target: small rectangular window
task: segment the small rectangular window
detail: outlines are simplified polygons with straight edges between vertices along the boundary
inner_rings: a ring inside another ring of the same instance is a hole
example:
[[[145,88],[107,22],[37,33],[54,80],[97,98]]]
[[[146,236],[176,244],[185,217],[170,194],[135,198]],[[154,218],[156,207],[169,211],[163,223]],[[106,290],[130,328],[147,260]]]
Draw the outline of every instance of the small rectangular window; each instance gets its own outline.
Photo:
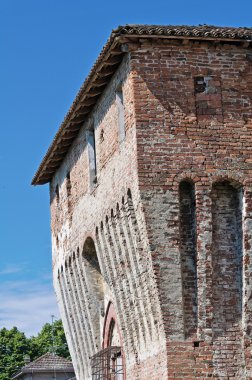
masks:
[[[200,76],[196,77],[195,76],[194,81],[195,93],[201,93],[205,92],[206,86],[206,82],[204,77]]]
[[[87,133],[88,154],[89,160],[89,165],[90,183],[91,185],[95,184],[97,181],[97,173],[96,156],[95,137],[95,132],[93,127],[92,129],[88,130]]]
[[[125,132],[124,113],[124,108],[123,95],[122,88],[119,88],[116,92],[116,100],[118,111],[118,116],[119,138],[119,142],[122,142],[125,138]]]

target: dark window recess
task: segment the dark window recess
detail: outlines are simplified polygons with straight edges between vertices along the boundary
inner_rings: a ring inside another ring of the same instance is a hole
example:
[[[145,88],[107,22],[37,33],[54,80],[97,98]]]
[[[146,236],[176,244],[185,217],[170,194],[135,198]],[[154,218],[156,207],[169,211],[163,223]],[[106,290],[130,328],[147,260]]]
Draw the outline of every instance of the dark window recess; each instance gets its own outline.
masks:
[[[214,338],[223,337],[236,336],[233,334],[240,334],[242,315],[243,273],[243,238],[242,221],[243,199],[242,189],[234,187],[229,181],[214,183],[212,190],[212,273],[212,306],[213,310],[212,329]]]
[[[87,131],[88,157],[89,155],[89,167],[90,179],[90,183],[91,185],[97,183],[97,172],[96,153],[95,134],[94,128],[93,128]]]
[[[118,88],[118,89],[116,92],[116,99],[118,111],[118,119],[119,137],[119,142],[122,142],[125,138],[125,130],[124,111],[124,102],[122,88]]]
[[[123,360],[121,351],[121,347],[113,346],[107,348],[100,351],[91,358],[91,362],[92,380],[123,380],[124,376]]]
[[[67,192],[67,196],[70,197],[71,195],[71,184],[70,173],[68,173],[66,177],[67,183],[66,182]]]
[[[201,93],[205,91],[207,84],[204,77],[202,76],[197,76],[199,77],[195,77],[194,80],[195,93]]]
[[[66,178],[66,185],[67,195],[68,211],[70,215],[70,221],[72,217],[72,195],[71,197],[72,189],[72,185],[70,176],[70,172],[68,172]]]
[[[87,282],[90,284],[90,291],[92,295],[92,308],[91,315],[92,313],[93,324],[97,332],[100,328],[100,322],[99,315],[104,312],[104,280],[101,271],[98,257],[96,251],[95,247],[94,242],[89,236],[85,242],[82,253],[83,263],[85,267],[85,274]]]
[[[180,248],[181,262],[182,280],[183,298],[184,320],[185,339],[196,333],[197,329],[197,310],[198,306],[197,283],[197,258],[196,243],[197,239],[196,228],[196,215],[195,192],[194,184],[188,181],[182,181],[179,186],[179,200],[180,222],[179,229],[180,227]]]
[[[100,142],[103,142],[104,140],[104,130],[102,129],[100,133]]]
[[[59,201],[59,187],[60,186],[56,185],[55,189],[56,199],[58,203]]]

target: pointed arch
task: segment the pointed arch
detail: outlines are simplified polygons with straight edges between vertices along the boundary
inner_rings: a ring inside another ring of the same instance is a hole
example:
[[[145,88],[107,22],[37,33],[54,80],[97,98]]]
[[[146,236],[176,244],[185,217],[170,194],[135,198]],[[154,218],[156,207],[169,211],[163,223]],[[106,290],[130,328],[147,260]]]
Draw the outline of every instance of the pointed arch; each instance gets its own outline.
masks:
[[[104,323],[103,332],[103,353],[110,352],[110,350],[115,350],[116,355],[114,355],[114,360],[111,355],[109,361],[111,363],[110,367],[114,365],[117,369],[116,373],[117,373],[116,377],[112,377],[111,379],[126,380],[125,360],[125,356],[123,348],[122,336],[120,330],[117,320],[117,315],[113,303],[110,301],[107,307],[106,312]]]
[[[100,323],[104,308],[104,280],[101,271],[98,257],[96,251],[95,245],[93,239],[90,237],[88,237],[85,242],[83,247],[82,254],[82,259],[84,270],[85,280],[87,284],[87,297],[90,310],[95,333],[95,338],[97,343],[97,347],[101,347],[102,339],[101,326],[100,328],[101,323]]]

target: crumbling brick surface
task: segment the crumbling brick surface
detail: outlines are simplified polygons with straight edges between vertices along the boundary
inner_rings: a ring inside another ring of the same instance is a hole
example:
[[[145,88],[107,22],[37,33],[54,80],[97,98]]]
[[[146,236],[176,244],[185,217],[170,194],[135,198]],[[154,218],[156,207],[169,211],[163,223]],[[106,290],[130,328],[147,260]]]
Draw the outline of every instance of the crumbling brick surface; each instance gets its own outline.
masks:
[[[251,143],[251,118],[252,114],[251,91],[252,68],[246,57],[246,51],[229,45],[216,47],[205,44],[193,44],[189,47],[162,46],[148,47],[142,51],[135,51],[132,55],[132,65],[135,69],[134,84],[137,129],[139,186],[144,209],[153,262],[156,273],[167,339],[173,341],[185,339],[184,333],[187,311],[187,304],[183,302],[183,289],[179,289],[183,281],[183,261],[181,279],[181,238],[180,209],[178,191],[180,181],[188,179],[195,183],[197,232],[197,276],[198,298],[197,339],[205,343],[210,351],[208,360],[207,375],[225,379],[232,378],[242,379],[250,376],[250,363],[245,370],[244,351],[244,344],[246,324],[243,319],[250,309],[247,293],[250,288],[250,278],[245,276],[242,281],[242,260],[250,254],[250,245],[242,247],[242,235],[246,236],[249,215],[242,211],[243,206],[251,202],[245,193],[250,187],[251,169],[249,147]],[[174,364],[176,370],[182,366],[181,378],[195,378],[206,375],[201,365],[197,375],[194,363],[200,362],[202,343],[193,352],[193,356],[188,355],[193,345],[187,347],[177,342],[176,354],[177,358],[181,357],[180,346],[185,353],[186,361],[175,363],[168,350],[169,378],[173,378],[170,371]],[[196,93],[194,77],[207,77],[208,82],[204,92]],[[226,187],[235,193],[229,197],[217,190]],[[235,188],[244,188],[244,195]]]
[[[252,199],[251,195],[252,95],[252,64],[245,56],[250,52],[246,47],[229,44],[214,44],[210,42],[154,41],[142,40],[128,53],[83,127],[50,184],[54,280],[56,292],[78,380],[91,379],[90,357],[102,348],[106,310],[110,302],[114,304],[125,360],[126,378],[131,380],[196,379],[252,379],[251,353],[252,304],[251,263]],[[90,184],[86,132],[91,125],[95,126],[97,168],[97,183]],[[119,138],[116,92],[122,85],[124,103],[125,139],[120,143]],[[87,262],[83,250],[87,239],[92,239],[95,248],[92,256],[97,257],[102,280]],[[60,187],[58,200],[55,192],[56,184]],[[204,82],[199,89],[196,81],[200,78]],[[183,181],[192,185],[181,186]]]

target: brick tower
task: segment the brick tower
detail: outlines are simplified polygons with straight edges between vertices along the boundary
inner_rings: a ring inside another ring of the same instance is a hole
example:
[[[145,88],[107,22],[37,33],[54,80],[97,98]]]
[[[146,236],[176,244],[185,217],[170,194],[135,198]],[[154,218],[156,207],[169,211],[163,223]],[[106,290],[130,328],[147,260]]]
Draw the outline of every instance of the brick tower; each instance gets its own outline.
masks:
[[[126,25],[113,31],[58,131],[33,180],[34,185],[50,183],[51,220],[54,284],[66,334],[78,380],[98,379],[123,380],[208,379],[252,379],[251,349],[252,325],[252,52],[252,29],[246,28]]]

